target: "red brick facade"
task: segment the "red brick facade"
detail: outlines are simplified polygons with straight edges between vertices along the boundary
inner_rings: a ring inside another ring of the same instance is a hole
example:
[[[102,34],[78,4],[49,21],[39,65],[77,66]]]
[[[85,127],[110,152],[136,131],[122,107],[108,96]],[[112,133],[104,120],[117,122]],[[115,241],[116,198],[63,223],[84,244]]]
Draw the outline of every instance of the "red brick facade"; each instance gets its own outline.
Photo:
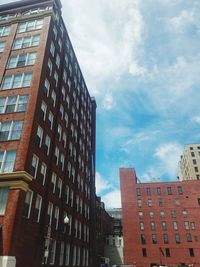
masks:
[[[183,264],[196,267],[200,267],[200,227],[199,223],[200,213],[200,181],[169,182],[157,183],[139,183],[134,169],[120,168],[120,175],[121,194],[122,204],[122,216],[124,240],[124,260],[126,264],[132,264],[138,267],[149,267],[157,265],[177,266]]]
[[[0,203],[0,266],[2,256],[12,256],[16,258],[16,267],[63,266],[95,266],[95,240],[89,237],[95,234],[95,146],[96,102],[90,96],[82,74],[61,15],[61,4],[59,0],[35,0],[33,1],[21,1],[1,6],[0,17],[0,44],[5,43],[5,47],[0,53],[0,99],[1,103],[0,112],[0,171],[0,198],[6,203]],[[8,136],[3,127],[8,122],[12,126],[17,120],[23,123],[19,138],[17,130],[15,132],[17,138],[11,138],[14,127],[10,127]],[[18,110],[20,100],[25,94],[28,99],[22,110]],[[13,150],[16,154],[14,161],[6,161],[7,157]],[[33,64],[27,64],[29,55],[37,54]],[[7,105],[12,97],[17,98],[15,103]],[[65,226],[64,221],[66,214],[69,218],[69,224]],[[30,84],[25,78],[27,73],[31,74]],[[33,41],[35,36],[39,36],[39,40],[35,45]],[[7,27],[11,27],[8,33],[3,34]],[[18,40],[18,48],[14,47]],[[10,68],[10,62],[14,65]],[[26,55],[26,59],[22,58]]]

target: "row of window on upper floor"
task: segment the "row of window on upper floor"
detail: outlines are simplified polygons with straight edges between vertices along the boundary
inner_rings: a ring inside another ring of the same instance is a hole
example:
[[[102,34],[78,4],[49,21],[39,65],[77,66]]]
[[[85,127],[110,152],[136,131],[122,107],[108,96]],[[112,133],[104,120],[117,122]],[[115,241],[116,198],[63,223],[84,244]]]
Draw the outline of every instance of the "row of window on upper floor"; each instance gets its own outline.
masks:
[[[163,204],[163,199],[161,198],[160,197],[157,201],[158,206],[162,207],[164,203]],[[148,199],[146,203],[147,205],[147,206],[151,207],[153,206],[153,202],[152,199]],[[144,203],[141,199],[138,199],[137,201],[137,205],[138,207],[142,207]],[[178,199],[174,199],[174,204],[177,206],[181,205],[180,204],[180,200]],[[156,201],[154,198],[154,205]]]
[[[144,194],[145,190],[146,189],[137,188],[136,187],[136,192],[137,196],[142,196]],[[160,187],[157,187],[156,189],[156,193],[157,195],[161,195],[165,192],[162,192],[165,190]],[[147,186],[146,191],[146,195],[152,195],[152,193],[154,193],[152,188],[148,187]],[[172,187],[167,187],[166,190],[167,195],[171,195],[173,194]],[[181,194],[182,196],[183,192],[182,186],[177,186],[177,192],[180,196]]]
[[[177,244],[181,244],[181,238],[185,244],[185,242],[193,242],[193,239],[191,234],[190,233],[186,233],[186,235],[180,235],[179,233],[175,233],[174,236],[174,241]],[[162,242],[165,244],[169,244],[167,243],[173,242],[172,240],[169,240],[169,238],[168,234],[163,234],[162,238]],[[151,242],[153,244],[157,244],[159,240],[156,234],[152,234],[151,237],[151,241],[149,243]],[[141,244],[148,244],[147,239],[145,234],[141,234],[140,238]],[[194,236],[194,241],[197,242],[198,242],[198,236]]]
[[[148,211],[150,212],[144,211],[146,212],[142,211],[140,211],[139,210],[138,215],[140,219],[144,218],[144,216],[148,215],[145,213],[148,213],[150,218],[154,218],[155,216],[155,212],[153,211]],[[162,211],[159,212],[161,218],[165,217],[169,217],[169,213],[168,212]],[[170,211],[171,215],[172,218],[176,218],[177,216],[177,211],[173,210],[171,212]],[[187,212],[185,209],[183,211],[182,209],[182,214],[183,218],[186,218],[188,213]]]
[[[183,224],[185,230],[195,230],[195,222],[184,221]],[[155,221],[150,221],[150,226],[151,230],[157,230],[155,229],[159,228]],[[171,221],[170,223],[165,221],[162,221],[161,224],[162,230],[166,231],[167,229],[167,225],[171,224]],[[173,221],[172,225],[174,230],[178,230],[179,229],[178,225],[181,224],[176,221]],[[139,224],[140,230],[145,230],[145,223],[140,221]],[[181,227],[182,229],[182,224]]]
[[[159,247],[158,250],[159,250],[158,253],[160,256],[160,257],[164,256],[165,257],[171,257],[172,255],[171,248],[163,248]],[[193,248],[188,248],[190,249],[185,249],[184,252],[187,256],[186,251],[188,252],[188,256],[193,257],[195,257],[195,253]],[[148,257],[147,248],[143,248],[142,247],[141,256],[146,257]],[[151,250],[153,249],[151,248],[150,248]]]

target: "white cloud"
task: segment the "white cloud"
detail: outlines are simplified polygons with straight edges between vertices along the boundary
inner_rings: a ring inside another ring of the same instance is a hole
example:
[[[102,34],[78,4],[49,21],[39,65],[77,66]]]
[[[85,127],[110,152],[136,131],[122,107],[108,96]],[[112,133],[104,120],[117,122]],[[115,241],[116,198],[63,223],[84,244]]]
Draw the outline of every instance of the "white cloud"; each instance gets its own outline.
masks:
[[[96,175],[96,191],[97,195],[98,195],[104,191],[109,189],[111,188],[111,184],[101,176],[101,174],[97,172]]]
[[[178,163],[180,159],[180,155],[182,154],[183,148],[180,144],[176,143],[167,143],[158,147],[155,151],[154,156],[159,159],[160,163],[160,165],[159,167],[162,173],[167,173],[170,177],[168,178],[174,179],[177,175],[177,171]]]
[[[92,1],[88,0],[77,0],[75,5],[73,0],[68,1],[63,1],[63,15],[73,43],[75,50],[88,85],[91,94],[104,96],[104,94],[107,89],[100,86],[101,83],[110,81],[115,82],[123,74],[130,71],[134,75],[143,75],[144,69],[138,64],[137,60],[138,52],[142,45],[143,20],[139,8],[139,0],[104,0],[100,1],[96,0]],[[116,90],[117,87],[112,87],[111,90]]]
[[[196,23],[194,11],[192,10],[182,10],[180,14],[178,16],[174,17],[169,20],[169,25],[171,29],[171,30],[179,32],[184,32],[184,31],[188,25],[194,24]]]
[[[120,190],[115,189],[115,190],[112,191],[102,196],[102,201],[106,204],[106,208],[121,208],[121,197]]]
[[[200,115],[196,115],[198,116],[194,116],[192,119],[192,121],[197,122],[195,123],[200,123]]]

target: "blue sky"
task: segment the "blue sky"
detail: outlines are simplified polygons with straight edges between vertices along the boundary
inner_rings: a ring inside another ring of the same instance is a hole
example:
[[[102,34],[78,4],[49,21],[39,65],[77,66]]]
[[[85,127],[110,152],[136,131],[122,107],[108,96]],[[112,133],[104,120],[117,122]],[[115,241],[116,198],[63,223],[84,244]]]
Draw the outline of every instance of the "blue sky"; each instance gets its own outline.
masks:
[[[151,181],[158,177],[160,181],[176,180],[178,161],[186,143],[200,143],[200,20],[200,0],[187,1],[183,0],[66,0],[63,3],[63,16],[73,45],[89,90],[91,95],[96,97],[97,105],[97,156],[96,169],[97,193],[101,196],[107,207],[120,207],[119,176],[119,167],[135,167],[137,174],[141,181]],[[6,1],[0,0],[0,4]]]

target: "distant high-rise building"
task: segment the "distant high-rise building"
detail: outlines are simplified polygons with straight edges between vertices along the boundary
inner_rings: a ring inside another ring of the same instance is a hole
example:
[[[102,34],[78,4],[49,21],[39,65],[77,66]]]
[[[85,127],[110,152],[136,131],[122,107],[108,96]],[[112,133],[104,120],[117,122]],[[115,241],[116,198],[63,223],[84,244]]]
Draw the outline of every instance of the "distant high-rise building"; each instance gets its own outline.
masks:
[[[10,3],[0,6],[0,267],[78,266],[87,266],[94,267],[96,258],[95,251],[95,183],[95,146],[96,102],[90,96],[61,15],[61,2],[57,0],[29,0]]]
[[[124,245],[124,260],[125,264],[129,264],[137,267],[141,266],[146,267],[163,266],[192,266],[200,267],[200,230],[199,226],[200,208],[200,181],[196,180],[172,182],[146,183],[139,183],[134,169],[120,168],[120,175],[121,194],[122,204],[122,218]]]
[[[179,180],[199,180],[200,178],[200,144],[187,144],[189,145],[185,145],[184,149],[183,154],[179,163],[178,172],[178,176]]]

